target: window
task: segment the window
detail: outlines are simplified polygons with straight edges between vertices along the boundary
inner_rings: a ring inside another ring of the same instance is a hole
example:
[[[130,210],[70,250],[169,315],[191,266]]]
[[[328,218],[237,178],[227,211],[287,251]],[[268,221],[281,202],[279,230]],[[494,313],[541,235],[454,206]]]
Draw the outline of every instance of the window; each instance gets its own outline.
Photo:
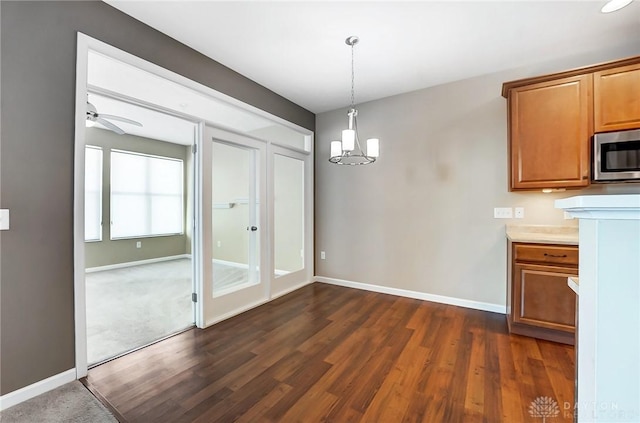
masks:
[[[85,241],[102,241],[102,163],[103,153],[101,147],[91,146],[85,146]]]
[[[112,150],[111,155],[111,239],[182,234],[184,217],[183,178],[183,160],[140,154],[126,151]]]

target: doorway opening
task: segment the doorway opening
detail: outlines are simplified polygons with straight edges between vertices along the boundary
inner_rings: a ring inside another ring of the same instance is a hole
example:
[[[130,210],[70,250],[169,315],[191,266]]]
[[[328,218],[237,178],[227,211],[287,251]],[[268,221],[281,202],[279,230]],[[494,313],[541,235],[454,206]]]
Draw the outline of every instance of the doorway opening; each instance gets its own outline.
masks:
[[[197,124],[123,100],[113,93],[105,94],[94,88],[89,90],[87,101],[99,116],[110,117],[106,124],[88,121],[85,136],[85,267],[87,355],[88,366],[92,367],[191,327],[195,321],[195,308],[192,301],[194,283],[192,253],[193,241],[194,167],[192,151]]]

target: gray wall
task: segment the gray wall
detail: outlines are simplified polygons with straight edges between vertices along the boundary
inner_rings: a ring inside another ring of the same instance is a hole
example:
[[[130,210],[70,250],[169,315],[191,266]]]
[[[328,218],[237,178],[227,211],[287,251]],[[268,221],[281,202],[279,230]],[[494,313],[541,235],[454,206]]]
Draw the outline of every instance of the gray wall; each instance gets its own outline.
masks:
[[[74,367],[73,266],[73,176],[76,30],[84,33],[309,129],[314,130],[314,115],[298,106],[102,2],[23,2],[1,1],[1,118],[0,207],[11,209],[11,231],[2,232],[0,327],[2,338],[0,345],[0,394],[5,394]]]
[[[190,155],[191,147],[126,134],[119,135],[111,131],[95,128],[86,129],[86,144],[103,147],[102,210],[102,241],[85,242],[85,266],[88,268],[170,256],[182,255],[190,253],[191,238],[187,236],[186,230],[188,226],[186,222],[191,220],[187,213],[187,202],[188,184],[191,173],[188,159]],[[185,233],[180,235],[110,240],[110,153],[112,149],[117,149],[174,158],[183,160],[184,177],[185,185],[184,190],[185,196]],[[136,242],[142,242],[142,248],[136,248]]]
[[[359,125],[361,138],[380,137],[381,157],[375,164],[363,167],[335,166],[328,162],[330,140],[339,138],[347,123],[346,108],[317,115],[316,125],[315,199],[316,275],[504,306],[506,293],[506,257],[505,220],[493,219],[493,207],[525,206],[525,219],[513,219],[510,223],[565,225],[577,225],[577,221],[563,220],[563,213],[552,206],[555,199],[581,194],[576,192],[551,193],[508,193],[506,100],[500,96],[502,82],[640,54],[640,45],[636,43],[628,48],[533,67],[488,75],[374,101],[359,106]],[[617,192],[640,192],[640,185],[609,188]],[[603,192],[605,188],[593,188],[582,192],[594,193]],[[326,260],[319,260],[320,251],[326,251]]]

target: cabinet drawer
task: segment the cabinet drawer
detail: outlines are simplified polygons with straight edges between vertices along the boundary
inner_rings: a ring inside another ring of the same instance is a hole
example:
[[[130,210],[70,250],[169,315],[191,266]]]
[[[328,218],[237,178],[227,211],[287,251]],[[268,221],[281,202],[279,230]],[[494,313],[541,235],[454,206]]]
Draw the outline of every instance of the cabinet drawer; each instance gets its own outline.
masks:
[[[515,244],[515,261],[520,262],[540,263],[549,264],[558,264],[574,266],[578,266],[578,257],[579,255],[577,247],[566,246],[542,245],[538,244],[534,245],[528,244]]]

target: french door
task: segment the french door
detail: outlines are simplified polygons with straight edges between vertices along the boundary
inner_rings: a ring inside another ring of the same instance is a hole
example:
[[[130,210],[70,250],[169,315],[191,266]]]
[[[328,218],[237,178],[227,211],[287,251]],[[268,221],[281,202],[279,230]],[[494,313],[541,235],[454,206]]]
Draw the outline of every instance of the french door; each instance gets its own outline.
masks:
[[[198,326],[205,327],[269,300],[269,285],[267,241],[267,187],[265,179],[266,146],[263,142],[215,128],[204,127],[201,164],[202,174],[201,198],[202,240],[202,287],[201,294],[202,320]]]
[[[312,196],[312,167],[309,155],[276,145],[271,145],[269,153],[270,197],[269,220],[272,236],[270,241],[271,261],[271,291],[272,297],[283,295],[297,288],[311,280],[313,276],[313,248],[312,229],[313,225]]]

